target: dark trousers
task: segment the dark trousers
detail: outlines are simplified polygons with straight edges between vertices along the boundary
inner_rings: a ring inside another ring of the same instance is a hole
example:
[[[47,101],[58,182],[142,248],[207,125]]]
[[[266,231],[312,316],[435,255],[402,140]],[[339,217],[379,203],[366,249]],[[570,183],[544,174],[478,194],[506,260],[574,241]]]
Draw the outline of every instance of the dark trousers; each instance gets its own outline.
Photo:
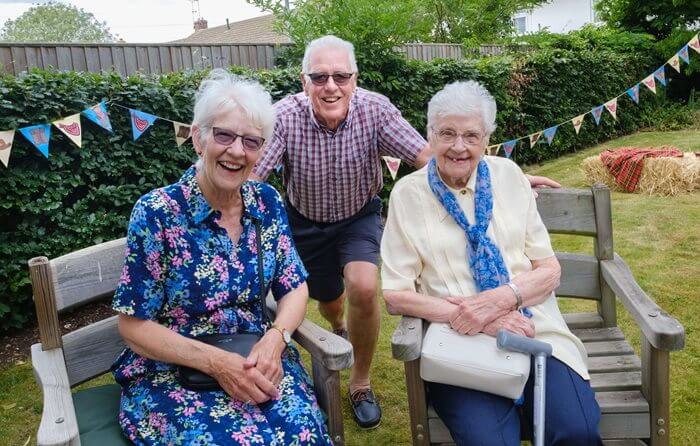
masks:
[[[534,372],[531,365],[531,374],[524,391],[524,401],[522,406],[516,406],[513,400],[488,393],[436,383],[427,383],[429,397],[438,415],[448,427],[456,444],[460,446],[487,446],[496,445],[519,446],[522,439],[532,439]],[[602,445],[599,433],[600,410],[589,382],[584,380],[575,372],[557,359],[551,357],[547,359],[546,386],[545,445],[577,446]]]

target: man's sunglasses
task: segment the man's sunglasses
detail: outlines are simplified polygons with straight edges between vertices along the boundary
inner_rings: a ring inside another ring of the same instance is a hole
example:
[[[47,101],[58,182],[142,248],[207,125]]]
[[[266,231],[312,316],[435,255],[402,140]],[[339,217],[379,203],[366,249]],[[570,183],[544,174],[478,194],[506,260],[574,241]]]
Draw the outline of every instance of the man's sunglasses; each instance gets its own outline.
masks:
[[[265,141],[264,137],[247,135],[241,135],[229,130],[216,127],[212,127],[213,139],[218,143],[222,145],[228,146],[233,144],[237,138],[241,138],[244,149],[252,151],[256,151],[261,148]]]
[[[314,85],[321,86],[325,85],[330,77],[332,77],[335,84],[341,86],[345,85],[349,83],[354,73],[348,73],[339,72],[331,74],[321,73],[312,73],[306,74],[311,80]]]

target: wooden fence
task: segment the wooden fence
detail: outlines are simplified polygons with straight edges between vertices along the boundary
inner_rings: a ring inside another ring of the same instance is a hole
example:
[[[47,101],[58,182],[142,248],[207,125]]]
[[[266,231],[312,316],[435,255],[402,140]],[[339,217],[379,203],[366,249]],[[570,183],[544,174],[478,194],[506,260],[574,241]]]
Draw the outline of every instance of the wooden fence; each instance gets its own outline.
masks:
[[[122,75],[130,75],[138,73],[151,74],[159,74],[189,69],[197,70],[235,65],[246,66],[255,69],[269,69],[275,66],[276,56],[285,44],[221,44],[213,45],[169,44],[62,44],[0,43],[0,72],[16,75],[33,67],[44,68],[54,67],[60,70],[97,72],[115,70]],[[454,58],[473,57],[477,51],[464,52],[461,45],[453,44],[421,44],[399,45],[396,49],[408,58],[427,61],[437,58]],[[482,45],[478,53],[484,55],[496,55],[502,52],[503,47],[496,45]]]

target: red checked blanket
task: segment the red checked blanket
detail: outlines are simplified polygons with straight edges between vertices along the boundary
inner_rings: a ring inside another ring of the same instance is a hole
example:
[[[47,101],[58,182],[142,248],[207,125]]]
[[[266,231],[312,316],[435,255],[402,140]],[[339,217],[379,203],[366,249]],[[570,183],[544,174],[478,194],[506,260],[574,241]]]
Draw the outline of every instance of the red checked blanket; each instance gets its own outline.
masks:
[[[625,147],[614,150],[607,150],[601,153],[600,158],[602,162],[608,169],[619,185],[629,192],[634,191],[640,178],[644,163],[644,158],[655,157],[682,157],[683,153],[679,150],[674,148],[660,149],[643,149],[632,147]]]

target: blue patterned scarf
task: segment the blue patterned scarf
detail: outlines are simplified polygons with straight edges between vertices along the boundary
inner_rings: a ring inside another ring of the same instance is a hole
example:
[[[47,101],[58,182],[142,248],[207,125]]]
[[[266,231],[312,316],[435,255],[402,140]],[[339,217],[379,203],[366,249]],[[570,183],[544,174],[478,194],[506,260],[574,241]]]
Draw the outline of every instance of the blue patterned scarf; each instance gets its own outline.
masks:
[[[487,163],[482,159],[477,166],[477,173],[475,197],[475,225],[470,225],[465,214],[454,195],[441,180],[437,171],[436,161],[433,157],[428,167],[428,182],[433,193],[454,220],[464,231],[467,237],[467,244],[468,262],[479,292],[496,288],[510,281],[509,274],[499,248],[494,243],[486,234],[487,229],[491,220],[493,208],[493,200],[490,173]]]

